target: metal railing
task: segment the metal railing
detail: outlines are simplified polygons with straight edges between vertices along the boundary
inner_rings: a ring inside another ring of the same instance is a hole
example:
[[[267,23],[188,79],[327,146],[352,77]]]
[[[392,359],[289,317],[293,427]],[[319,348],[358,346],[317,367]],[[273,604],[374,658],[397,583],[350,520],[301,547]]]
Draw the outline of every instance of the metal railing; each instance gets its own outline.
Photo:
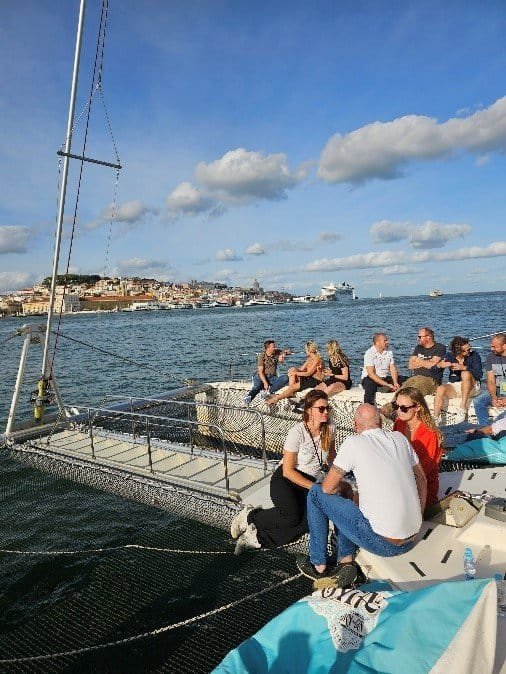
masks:
[[[147,449],[148,464],[150,473],[156,474],[152,455],[153,447],[152,442],[153,436],[159,433],[161,429],[172,428],[176,425],[183,425],[190,434],[193,427],[204,426],[212,430],[219,436],[223,461],[225,488],[228,495],[230,491],[228,461],[229,459],[226,444],[226,439],[223,430],[219,425],[200,421],[162,416],[140,414],[136,412],[119,411],[108,408],[82,407],[79,418],[87,430],[90,441],[91,456],[93,460],[98,460],[95,444],[97,436],[96,431],[97,426],[101,428],[108,423],[116,424],[125,420],[130,430],[134,423],[136,428],[141,423],[144,432],[142,436],[137,431],[134,435],[129,432],[132,436],[133,444],[144,444],[139,441],[144,439]]]
[[[104,400],[111,400],[128,402],[131,414],[135,414],[135,408],[145,404],[143,403],[162,405],[167,403],[187,408],[187,418],[190,422],[189,412],[191,408],[203,407],[220,411],[226,411],[252,415],[257,419],[260,429],[260,444],[261,456],[265,474],[268,469],[268,463],[266,447],[266,438],[265,425],[263,414],[258,410],[249,408],[190,400],[180,400],[172,398],[156,398],[132,396],[105,395]],[[191,451],[193,454],[193,437],[190,432],[190,445]],[[201,425],[210,425],[205,422],[197,422]],[[217,425],[223,433],[226,433],[221,426]],[[132,429],[132,434],[135,434],[135,429]],[[209,426],[215,426],[213,423]]]

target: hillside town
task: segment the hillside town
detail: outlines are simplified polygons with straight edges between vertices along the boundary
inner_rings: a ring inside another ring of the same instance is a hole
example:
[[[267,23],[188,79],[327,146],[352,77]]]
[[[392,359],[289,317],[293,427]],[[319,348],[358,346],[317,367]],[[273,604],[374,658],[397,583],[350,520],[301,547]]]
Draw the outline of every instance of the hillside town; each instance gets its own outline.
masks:
[[[90,311],[132,311],[146,309],[183,309],[207,307],[227,307],[257,304],[273,304],[291,301],[294,297],[287,292],[265,291],[255,279],[250,288],[232,287],[219,283],[193,280],[187,283],[162,282],[155,279],[133,278],[104,278],[97,276],[68,275],[59,277],[55,292],[54,312],[59,313],[72,313]],[[50,279],[46,278],[42,283],[12,293],[0,295],[0,316],[23,316],[48,314],[50,299]]]

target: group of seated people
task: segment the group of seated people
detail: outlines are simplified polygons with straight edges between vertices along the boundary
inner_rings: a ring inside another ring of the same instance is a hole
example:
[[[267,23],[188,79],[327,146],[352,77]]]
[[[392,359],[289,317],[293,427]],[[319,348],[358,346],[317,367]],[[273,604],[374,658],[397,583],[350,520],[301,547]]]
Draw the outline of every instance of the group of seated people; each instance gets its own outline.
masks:
[[[466,421],[470,400],[474,397],[478,423],[486,425],[489,406],[502,406],[496,402],[506,394],[506,366],[503,362],[506,356],[506,335],[502,333],[492,336],[491,351],[486,362],[487,379],[485,391],[481,392],[483,369],[480,353],[472,349],[469,338],[458,336],[453,338],[448,349],[442,344],[436,342],[432,328],[423,327],[418,331],[417,342],[407,366],[413,373],[407,378],[399,375],[386,333],[378,332],[373,335],[372,346],[365,352],[361,378],[361,383],[364,390],[364,402],[375,405],[377,390],[396,392],[406,386],[418,389],[422,395],[434,395],[434,419],[441,426],[443,412],[452,398],[459,398],[460,406],[455,418],[456,423]],[[306,359],[302,365],[289,368],[286,375],[277,376],[277,367],[292,351],[278,349],[274,340],[267,340],[264,344],[264,351],[258,356],[257,371],[254,376],[252,388],[244,398],[244,402],[249,405],[259,392],[269,406],[302,391],[314,388],[325,391],[330,397],[352,387],[349,359],[336,340],[327,341],[328,366],[326,366],[315,342],[309,340],[305,345]],[[387,405],[381,409],[386,416],[391,416],[392,408]],[[445,369],[449,371],[448,382],[443,384],[442,380]],[[505,389],[502,394],[496,393],[497,383]],[[299,402],[294,409],[301,412],[301,406]]]
[[[291,542],[310,531],[310,558],[298,564],[301,572],[313,579],[358,566],[353,559],[358,547],[382,556],[394,556],[406,552],[415,544],[422,522],[437,501],[439,484],[438,471],[443,451],[441,433],[428,407],[424,396],[429,389],[436,394],[436,402],[442,402],[442,396],[471,395],[481,374],[481,360],[472,357],[468,348],[469,340],[454,338],[449,353],[434,355],[424,353],[424,349],[432,350],[433,332],[424,327],[417,338],[426,342],[410,359],[416,374],[401,384],[392,360],[385,359],[394,393],[391,405],[395,418],[392,431],[382,429],[382,412],[367,400],[356,409],[353,420],[355,433],[347,437],[336,452],[335,429],[330,417],[329,395],[345,388],[350,381],[348,361],[334,340],[328,344],[329,356],[339,354],[339,374],[324,374],[338,380],[331,382],[320,381],[304,398],[301,422],[294,425],[287,434],[281,462],[271,477],[270,492],[273,507],[269,509],[246,507],[232,519],[231,534],[236,541],[236,555],[247,549],[277,547]],[[478,414],[480,396],[482,406],[478,420],[482,427],[470,429],[469,437],[506,438],[506,335],[501,333],[491,339],[491,353],[487,359],[487,389],[476,398],[475,405]],[[431,374],[435,367],[442,372],[447,366],[460,375],[460,387],[445,388],[441,381],[426,382],[428,375],[423,372],[421,362]],[[327,554],[328,521],[333,521],[337,536],[337,567],[331,566]],[[376,374],[379,360],[366,354],[365,377],[383,387],[383,377]],[[308,357],[298,377],[312,377],[316,371],[306,366],[314,357],[313,344],[308,342],[306,352]],[[387,336],[372,343],[380,355],[386,352]],[[488,410],[492,405],[503,411],[493,423],[489,423]],[[295,375],[289,376],[288,387],[296,385]],[[351,473],[355,482],[352,488],[349,479]]]

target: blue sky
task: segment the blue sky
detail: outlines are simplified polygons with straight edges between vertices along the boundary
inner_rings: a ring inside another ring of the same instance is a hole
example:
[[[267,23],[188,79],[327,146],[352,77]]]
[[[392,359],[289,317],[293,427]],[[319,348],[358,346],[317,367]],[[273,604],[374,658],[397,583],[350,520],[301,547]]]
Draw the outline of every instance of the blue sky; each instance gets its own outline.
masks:
[[[154,277],[165,280],[214,280],[247,287],[256,277],[265,288],[317,293],[323,283],[346,281],[356,285],[358,296],[420,294],[438,286],[445,292],[505,289],[506,9],[504,2],[315,2],[213,1],[110,0],[103,71],[103,93],[123,168],[119,179],[115,221],[108,216],[115,191],[114,170],[85,165],[69,269],[75,272]],[[57,150],[64,141],[78,2],[21,0],[0,7],[0,291],[22,287],[50,274],[58,183]],[[90,85],[100,5],[97,0],[89,0],[77,111],[84,110]],[[91,109],[86,155],[109,161],[115,156],[98,92]],[[60,271],[66,270],[79,165],[71,170]],[[81,154],[86,117],[77,121],[72,151]]]

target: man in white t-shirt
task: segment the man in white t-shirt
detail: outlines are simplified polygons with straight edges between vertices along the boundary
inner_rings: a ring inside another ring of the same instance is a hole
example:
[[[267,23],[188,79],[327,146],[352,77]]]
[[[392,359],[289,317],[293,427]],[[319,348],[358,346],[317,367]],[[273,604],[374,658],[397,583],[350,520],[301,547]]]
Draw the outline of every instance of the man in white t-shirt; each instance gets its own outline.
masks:
[[[309,492],[307,514],[310,532],[310,566],[313,578],[325,574],[327,562],[326,553],[329,518],[333,522],[337,532],[337,539],[339,566],[354,564],[353,558],[358,546],[381,556],[396,556],[409,550],[414,544],[416,535],[420,530],[426,495],[426,478],[412,447],[402,433],[382,430],[380,412],[371,404],[362,404],[357,408],[354,419],[356,435],[348,437],[342,444],[331,467],[322,484],[315,485]],[[343,476],[353,470],[359,491],[359,506],[352,501],[339,495]]]
[[[399,387],[399,377],[392,351],[388,349],[389,342],[386,334],[378,332],[373,335],[373,345],[364,353],[364,364],[361,377],[361,382],[364,389],[364,403],[374,404],[377,389],[383,386],[392,391],[396,391]]]

